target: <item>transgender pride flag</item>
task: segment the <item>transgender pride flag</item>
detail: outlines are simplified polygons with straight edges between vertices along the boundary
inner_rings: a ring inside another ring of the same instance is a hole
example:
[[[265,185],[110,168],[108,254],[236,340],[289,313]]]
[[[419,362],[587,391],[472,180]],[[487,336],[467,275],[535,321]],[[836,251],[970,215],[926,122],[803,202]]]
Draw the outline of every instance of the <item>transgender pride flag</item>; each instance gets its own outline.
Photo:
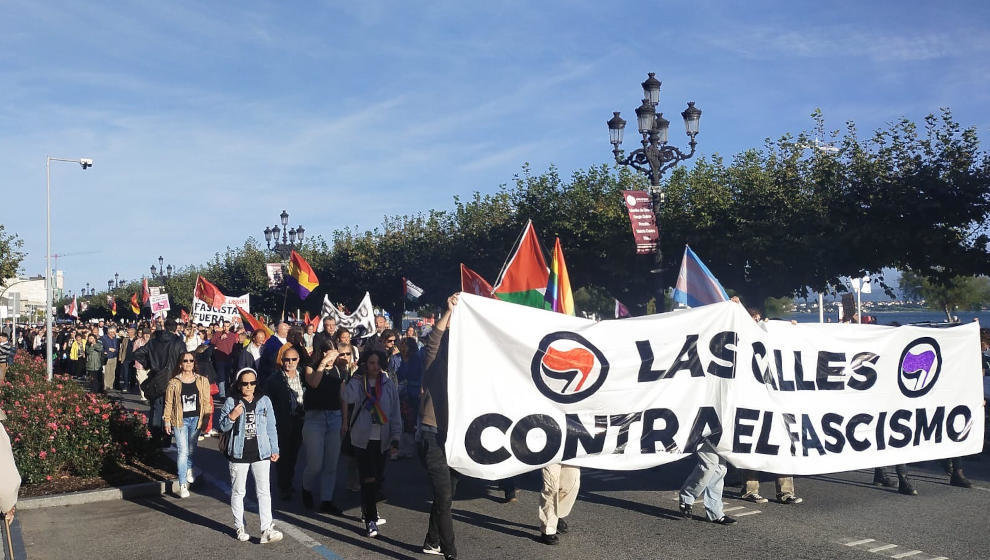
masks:
[[[691,307],[695,307],[729,300],[727,293],[719,282],[695,253],[686,245],[681,267],[675,287],[673,297],[674,301]]]

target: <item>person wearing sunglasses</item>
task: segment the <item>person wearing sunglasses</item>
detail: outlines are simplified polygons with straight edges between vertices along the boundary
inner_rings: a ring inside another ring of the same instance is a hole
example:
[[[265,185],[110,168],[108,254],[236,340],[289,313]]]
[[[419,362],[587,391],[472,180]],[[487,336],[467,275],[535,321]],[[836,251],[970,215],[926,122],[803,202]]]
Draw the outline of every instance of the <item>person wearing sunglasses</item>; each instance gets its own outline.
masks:
[[[227,445],[221,450],[228,459],[231,482],[231,506],[237,539],[242,542],[250,539],[244,524],[244,500],[249,469],[254,479],[262,534],[260,540],[261,544],[279,541],[284,535],[274,527],[270,491],[270,464],[279,460],[279,443],[276,418],[271,400],[266,396],[257,394],[258,375],[252,368],[243,368],[237,372],[232,390],[232,395],[226,399],[220,418],[220,431],[228,435],[220,439]]]
[[[163,418],[165,433],[175,436],[177,451],[177,472],[179,480],[179,494],[182,499],[190,496],[188,486],[194,482],[193,465],[193,455],[197,445],[199,433],[204,429],[213,411],[213,405],[209,380],[197,372],[195,355],[191,352],[183,352],[179,359],[178,366],[166,388]]]
[[[296,347],[286,346],[280,357],[280,371],[269,377],[265,385],[265,391],[272,403],[277,423],[281,454],[280,462],[276,465],[279,493],[281,501],[290,501],[293,496],[293,481],[298,453],[302,443],[302,434],[305,415],[303,396],[303,380],[300,372],[305,365],[300,363],[301,355]]]

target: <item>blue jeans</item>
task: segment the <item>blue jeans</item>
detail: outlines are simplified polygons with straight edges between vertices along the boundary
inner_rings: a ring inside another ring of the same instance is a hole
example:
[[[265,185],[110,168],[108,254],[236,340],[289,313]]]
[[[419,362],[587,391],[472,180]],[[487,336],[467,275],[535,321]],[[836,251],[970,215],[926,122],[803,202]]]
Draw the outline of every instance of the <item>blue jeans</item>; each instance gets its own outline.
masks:
[[[183,418],[182,423],[173,427],[173,432],[176,440],[177,452],[177,469],[180,484],[186,484],[187,470],[193,467],[192,457],[198,442],[200,416]]]
[[[303,489],[313,494],[319,486],[321,501],[331,502],[333,499],[341,445],[341,427],[342,419],[340,410],[311,410],[306,412],[302,432],[302,438],[306,453],[306,461],[303,473]]]
[[[716,453],[714,448],[707,440],[702,443],[697,453],[699,462],[684,482],[680,491],[680,500],[684,503],[689,505],[694,503],[699,496],[703,495],[705,508],[708,519],[714,521],[724,516],[722,499],[724,480],[727,469],[725,461]]]
[[[226,385],[230,374],[231,366],[230,362],[216,362],[215,365],[216,377],[216,381],[219,391],[218,395],[219,399],[224,400],[226,399]]]

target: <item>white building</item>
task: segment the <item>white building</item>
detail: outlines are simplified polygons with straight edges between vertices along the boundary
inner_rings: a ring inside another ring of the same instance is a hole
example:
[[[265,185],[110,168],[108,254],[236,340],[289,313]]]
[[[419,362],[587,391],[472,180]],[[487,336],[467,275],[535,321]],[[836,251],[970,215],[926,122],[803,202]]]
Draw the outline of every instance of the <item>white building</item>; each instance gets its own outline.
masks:
[[[7,316],[12,316],[14,294],[19,294],[21,309],[21,316],[31,316],[37,309],[43,309],[46,303],[45,284],[45,279],[43,275],[31,277],[20,276],[4,280],[0,289],[0,307],[4,308]],[[64,287],[63,273],[60,269],[55,274],[54,298],[58,299],[62,295]]]

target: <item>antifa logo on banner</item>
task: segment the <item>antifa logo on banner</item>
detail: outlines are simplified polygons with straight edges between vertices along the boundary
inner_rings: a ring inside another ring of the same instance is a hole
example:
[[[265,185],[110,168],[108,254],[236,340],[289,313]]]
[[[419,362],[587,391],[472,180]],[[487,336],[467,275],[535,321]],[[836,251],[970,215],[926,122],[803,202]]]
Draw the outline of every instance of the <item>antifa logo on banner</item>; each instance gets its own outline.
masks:
[[[900,357],[898,371],[898,385],[901,392],[906,396],[912,398],[923,396],[931,390],[939,376],[942,363],[942,356],[940,348],[936,340],[930,337],[922,337],[913,341],[905,348]]]
[[[534,383],[541,393],[553,401],[561,403],[574,403],[591,396],[603,385],[608,373],[609,365],[603,353],[583,337],[572,332],[560,331],[544,336],[533,358],[531,369]]]

